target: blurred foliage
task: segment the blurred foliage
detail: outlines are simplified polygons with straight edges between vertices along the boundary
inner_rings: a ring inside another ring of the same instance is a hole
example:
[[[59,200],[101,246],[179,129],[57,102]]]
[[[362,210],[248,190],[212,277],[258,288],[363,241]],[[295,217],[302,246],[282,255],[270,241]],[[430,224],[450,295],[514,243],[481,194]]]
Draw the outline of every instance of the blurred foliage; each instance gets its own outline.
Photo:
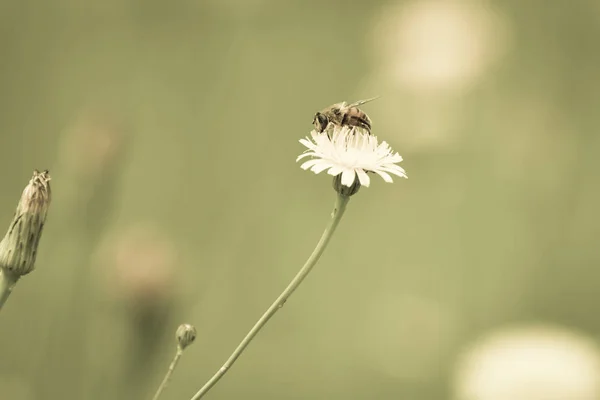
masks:
[[[600,230],[599,128],[600,6],[596,2],[488,1],[481,3],[504,16],[508,33],[506,50],[461,92],[425,96],[398,85],[378,67],[381,39],[372,33],[391,1],[350,2],[338,0],[130,0],[80,1],[0,0],[0,169],[4,171],[0,205],[0,226],[8,226],[19,194],[34,168],[51,170],[54,196],[35,271],[20,283],[2,313],[0,383],[3,399],[148,399],[159,384],[175,348],[174,331],[182,321],[196,325],[199,337],[183,358],[163,398],[189,398],[219,366],[308,256],[327,220],[334,198],[329,178],[301,171],[293,160],[302,149],[297,140],[309,132],[314,112],[330,103],[384,95],[368,106],[376,134],[391,143],[404,157],[409,180],[389,185],[379,181],[353,198],[339,230],[314,273],[259,336],[210,395],[210,399],[450,399],[456,357],[476,336],[513,322],[546,321],[585,331],[594,338],[600,334],[596,305],[600,299],[597,240]],[[155,233],[127,242],[127,232],[137,228]],[[438,121],[437,136],[426,136],[429,128]]]

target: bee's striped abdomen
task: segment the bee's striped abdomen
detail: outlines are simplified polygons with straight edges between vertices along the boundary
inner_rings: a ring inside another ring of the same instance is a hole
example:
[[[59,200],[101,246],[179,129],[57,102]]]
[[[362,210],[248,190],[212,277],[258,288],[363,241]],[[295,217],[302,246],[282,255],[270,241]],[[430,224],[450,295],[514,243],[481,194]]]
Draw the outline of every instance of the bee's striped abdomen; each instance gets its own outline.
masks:
[[[371,129],[371,122],[369,118],[362,112],[355,113],[349,112],[344,115],[342,120],[341,125],[354,126],[365,129],[370,133]]]

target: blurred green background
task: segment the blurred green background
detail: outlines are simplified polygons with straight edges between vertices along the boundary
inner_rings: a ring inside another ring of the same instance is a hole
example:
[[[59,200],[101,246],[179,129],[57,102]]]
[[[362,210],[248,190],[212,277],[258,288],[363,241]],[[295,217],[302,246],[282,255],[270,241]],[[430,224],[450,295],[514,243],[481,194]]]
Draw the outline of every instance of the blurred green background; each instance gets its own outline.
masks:
[[[592,343],[588,356],[596,361],[595,339],[600,335],[599,301],[600,167],[600,78],[600,4],[594,1],[380,0],[145,0],[0,0],[0,166],[3,188],[0,194],[0,226],[8,226],[20,194],[34,169],[51,169],[53,200],[34,272],[21,280],[0,316],[0,398],[5,399],[150,399],[175,351],[174,331],[181,322],[193,323],[198,329],[197,341],[186,352],[163,399],[189,399],[216,370],[310,254],[327,221],[335,197],[329,177],[302,171],[294,159],[303,149],[297,140],[310,132],[313,113],[331,103],[383,96],[363,107],[374,121],[373,133],[401,152],[409,178],[390,185],[378,180],[352,198],[345,218],[314,272],[206,399],[466,399],[459,381],[461,356],[480,338],[507,327],[541,323],[556,326]],[[467,400],[493,398],[478,394]],[[592,382],[600,382],[594,366]]]

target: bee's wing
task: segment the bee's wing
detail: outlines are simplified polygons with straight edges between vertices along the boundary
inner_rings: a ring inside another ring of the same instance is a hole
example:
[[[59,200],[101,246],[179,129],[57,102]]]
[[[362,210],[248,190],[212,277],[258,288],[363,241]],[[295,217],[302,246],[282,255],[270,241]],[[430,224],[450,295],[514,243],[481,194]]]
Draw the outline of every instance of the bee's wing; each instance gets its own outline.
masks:
[[[345,101],[344,102],[336,103],[326,108],[329,110],[334,109],[342,109],[346,107],[347,105]]]
[[[357,101],[348,105],[348,107],[356,107],[379,98],[382,96],[378,96],[371,98]]]

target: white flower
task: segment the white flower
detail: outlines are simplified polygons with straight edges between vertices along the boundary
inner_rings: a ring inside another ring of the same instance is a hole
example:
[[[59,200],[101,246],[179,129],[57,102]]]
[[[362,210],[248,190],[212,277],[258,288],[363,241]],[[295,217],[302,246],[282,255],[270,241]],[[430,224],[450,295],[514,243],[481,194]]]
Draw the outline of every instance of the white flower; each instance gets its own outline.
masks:
[[[374,172],[383,178],[387,182],[393,182],[391,174],[406,178],[405,170],[397,164],[403,160],[399,153],[394,153],[386,141],[379,143],[376,137],[360,129],[335,126],[332,131],[328,130],[321,133],[311,131],[312,140],[308,138],[300,139],[301,143],[309,149],[299,156],[296,162],[306,157],[314,157],[302,164],[301,168],[305,170],[309,169],[317,174],[327,169],[329,175],[336,176],[341,175],[341,184],[350,188],[354,183],[357,176],[361,186],[369,187],[370,179],[367,172]]]

